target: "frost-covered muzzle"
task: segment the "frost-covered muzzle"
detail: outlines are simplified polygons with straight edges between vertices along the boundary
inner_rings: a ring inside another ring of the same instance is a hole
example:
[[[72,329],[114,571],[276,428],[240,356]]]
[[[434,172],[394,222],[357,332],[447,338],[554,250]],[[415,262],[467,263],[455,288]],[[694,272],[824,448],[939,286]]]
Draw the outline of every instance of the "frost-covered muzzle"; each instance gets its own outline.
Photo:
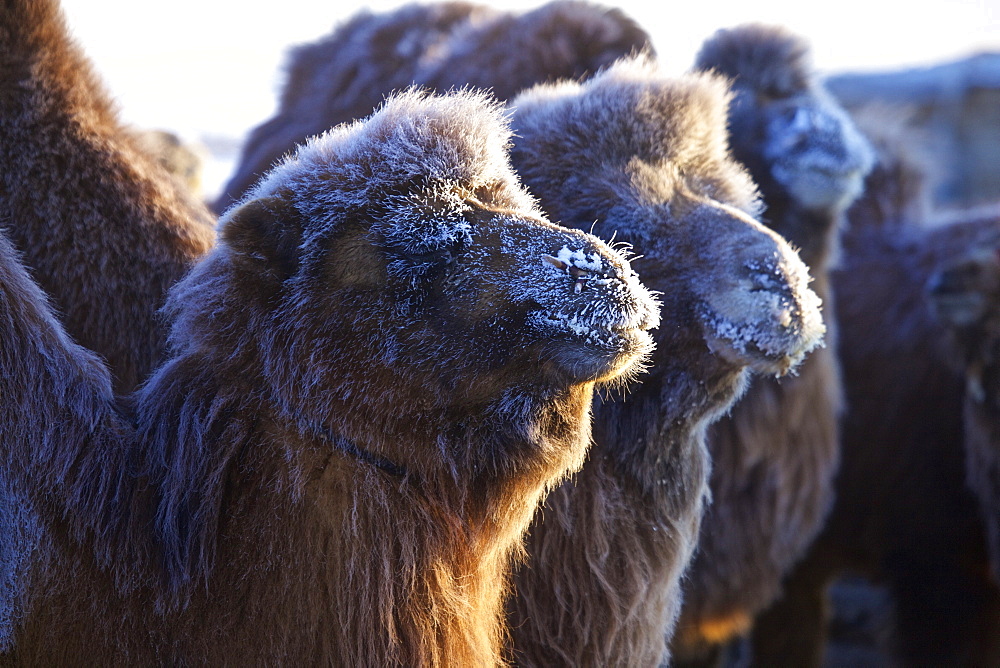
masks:
[[[846,206],[862,192],[864,179],[873,165],[874,153],[868,141],[862,136],[846,113],[828,102],[821,105],[814,101],[786,105],[768,124],[765,157],[772,166],[772,176],[788,190],[798,201],[813,209],[833,208]]]
[[[698,311],[709,348],[716,354],[764,373],[785,374],[821,342],[826,330],[820,313],[821,300],[808,286],[811,279],[806,266],[784,239],[739,211],[725,206],[705,205],[698,214],[701,231],[717,244],[711,257],[717,258],[715,266],[704,268],[695,288],[701,299]]]
[[[653,349],[653,340],[647,331],[659,325],[659,303],[641,283],[624,255],[592,236],[574,231],[560,232],[550,250],[527,256],[524,273],[538,279],[523,286],[522,298],[536,306],[528,313],[528,323],[546,338],[555,337],[562,342],[554,361],[582,376],[600,381],[624,373],[641,364]]]
[[[749,261],[744,265],[745,277],[742,285],[708,301],[703,316],[710,329],[709,345],[717,352],[747,358],[755,370],[783,374],[800,362],[804,356],[819,344],[825,331],[820,312],[821,299],[806,285],[809,279],[804,265],[799,261],[791,262],[776,251],[772,257]]]

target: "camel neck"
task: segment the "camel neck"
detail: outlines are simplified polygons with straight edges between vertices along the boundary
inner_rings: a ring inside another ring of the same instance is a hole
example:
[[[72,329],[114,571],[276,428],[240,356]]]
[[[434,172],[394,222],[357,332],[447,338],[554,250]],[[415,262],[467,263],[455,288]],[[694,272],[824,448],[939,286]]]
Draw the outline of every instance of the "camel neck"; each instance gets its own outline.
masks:
[[[336,434],[327,427],[309,421],[308,426],[312,431],[339,451],[377,468],[391,476],[398,478],[406,478],[410,474],[406,468],[388,459],[365,450],[352,441]]]

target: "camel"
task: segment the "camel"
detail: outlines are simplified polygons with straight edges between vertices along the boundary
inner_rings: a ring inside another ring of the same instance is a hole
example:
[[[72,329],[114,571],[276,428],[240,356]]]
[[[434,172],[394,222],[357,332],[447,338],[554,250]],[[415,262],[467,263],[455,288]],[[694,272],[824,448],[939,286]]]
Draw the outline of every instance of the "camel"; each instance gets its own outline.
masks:
[[[0,426],[5,484],[36,513],[40,541],[13,609],[7,661],[23,665],[280,662],[358,665],[491,665],[503,647],[501,609],[509,562],[543,493],[581,463],[587,448],[592,390],[637,373],[653,345],[648,330],[658,324],[657,302],[639,282],[626,257],[590,235],[544,221],[511,171],[505,150],[510,134],[499,106],[470,91],[441,97],[411,91],[391,98],[365,122],[344,125],[305,143],[221,219],[218,244],[171,290],[163,314],[172,323],[167,358],[133,395],[116,396],[109,368],[97,355],[71,340],[5,235],[0,240],[0,382],[5,384]],[[0,25],[34,26],[41,40],[62,22],[50,4],[9,4]]]
[[[859,574],[886,588],[891,610],[879,651],[889,660],[909,664],[946,665],[991,665],[1000,659],[1000,590],[989,576],[989,556],[975,498],[968,488],[963,421],[964,382],[949,351],[947,330],[927,299],[928,282],[973,246],[990,243],[985,226],[940,225],[927,206],[927,156],[911,150],[915,143],[906,133],[858,118],[878,148],[878,160],[867,180],[864,195],[849,209],[840,264],[832,274],[846,402],[841,441],[842,464],[835,481],[836,501],[825,526],[800,563],[785,578],[783,595],[757,619],[752,637],[752,654],[757,665],[823,666],[829,612],[827,589],[840,574]]]
[[[948,348],[954,363],[964,376],[963,419],[967,481],[979,500],[989,549],[992,578],[1000,583],[1000,382],[998,372],[1000,360],[1000,338],[997,334],[1000,318],[1000,206],[985,207],[961,212],[959,220],[948,221],[949,231],[964,232],[958,228],[973,228],[972,240],[967,249],[942,265],[929,281],[928,289],[932,310],[948,332]]]
[[[0,27],[0,167],[0,221],[35,279],[48,295],[68,333],[80,344],[101,355],[109,363],[116,391],[131,392],[151,372],[164,353],[166,329],[157,315],[169,288],[215,243],[214,217],[185,184],[166,174],[134,131],[120,122],[114,102],[83,52],[71,38],[55,2],[41,0],[23,11],[32,15],[19,17],[20,3],[4,9],[5,22]]]
[[[253,130],[244,143],[239,163],[216,203],[215,210],[222,211],[234,202],[285,152],[308,136],[320,133],[332,125],[366,116],[388,92],[416,84],[438,92],[464,86],[489,89],[502,101],[537,83],[592,74],[621,56],[640,51],[652,51],[648,35],[620,10],[580,0],[554,0],[526,12],[503,12],[485,5],[463,2],[413,3],[385,13],[359,12],[323,39],[294,48],[289,55],[286,79],[276,115]]]
[[[168,174],[180,181],[194,197],[201,197],[202,189],[202,174],[207,153],[207,149],[198,143],[186,141],[173,132],[157,129],[132,129],[133,133],[141,146],[147,151]]]
[[[120,122],[115,105],[82,50],[73,42],[55,2],[37,2],[29,7],[16,4],[2,10],[0,62],[0,221],[34,278],[45,291],[68,334],[108,362],[115,391],[127,394],[149,375],[165,351],[167,329],[157,312],[164,302],[167,290],[215,243],[214,215],[150,157],[142,136]],[[0,649],[10,637],[14,602],[26,579],[39,528],[27,499],[18,497],[4,479],[0,481]]]
[[[662,292],[664,320],[656,335],[656,353],[641,383],[625,396],[606,396],[595,409],[594,445],[581,472],[550,494],[527,539],[528,559],[515,576],[516,594],[509,607],[514,661],[519,665],[655,665],[669,658],[666,645],[680,607],[682,574],[697,543],[711,465],[705,446],[705,428],[724,413],[742,392],[750,373],[787,375],[819,342],[824,330],[805,265],[780,236],[755,221],[760,205],[754,185],[729,151],[725,129],[729,90],[723,78],[706,74],[666,77],[650,59],[623,59],[588,81],[536,86],[511,101],[515,136],[512,158],[515,168],[550,217],[631,244],[642,257],[633,261],[649,286]]]
[[[835,258],[844,210],[859,194],[873,161],[873,150],[841,107],[826,92],[810,66],[808,42],[781,27],[751,24],[718,31],[702,45],[694,69],[715,72],[732,80],[734,92],[729,121],[733,156],[748,168],[763,197],[762,221],[797,248],[813,279],[812,288],[823,302],[828,344],[812,353],[791,377],[757,379],[732,411],[709,428],[707,439],[713,464],[710,486],[713,503],[706,513],[697,552],[688,573],[683,607],[672,649],[679,661],[697,661],[715,655],[723,644],[748,632],[755,616],[780,594],[782,578],[801,557],[822,526],[833,501],[833,481],[839,462],[838,426],[843,404],[840,378],[834,343],[836,339],[829,272]]]

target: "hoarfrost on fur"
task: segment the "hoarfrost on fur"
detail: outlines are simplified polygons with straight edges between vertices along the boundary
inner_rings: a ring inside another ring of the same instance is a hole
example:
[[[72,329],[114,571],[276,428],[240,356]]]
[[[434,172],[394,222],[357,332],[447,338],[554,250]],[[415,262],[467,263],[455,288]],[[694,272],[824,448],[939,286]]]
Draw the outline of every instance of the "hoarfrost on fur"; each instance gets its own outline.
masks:
[[[528,318],[534,326],[549,330],[555,329],[583,339],[591,344],[608,346],[616,335],[612,330],[656,327],[659,323],[659,302],[640,283],[624,255],[583,231],[567,231],[567,243],[553,256],[539,256],[532,262],[541,264],[550,280],[529,282],[522,285],[519,298],[536,302],[543,308]],[[590,290],[599,290],[616,294],[610,301],[619,307],[611,310],[607,300],[591,300],[584,293]],[[516,247],[520,242],[504,228],[500,230],[505,248]]]
[[[600,256],[596,253],[587,253],[581,250],[570,250],[566,245],[554,256],[562,262],[568,265],[578,267],[585,270],[600,273],[604,271],[604,266]],[[622,261],[627,267],[627,262],[622,257]]]
[[[728,293],[727,299],[714,302],[704,315],[714,335],[725,340],[740,353],[749,354],[751,346],[770,356],[787,355],[795,342],[801,342],[804,347],[793,356],[800,357],[822,344],[822,335],[826,332],[821,315],[821,300],[807,285],[810,279],[805,267],[776,253],[771,258],[747,261],[744,265],[749,271],[750,289]],[[754,314],[759,316],[751,321],[743,317]]]

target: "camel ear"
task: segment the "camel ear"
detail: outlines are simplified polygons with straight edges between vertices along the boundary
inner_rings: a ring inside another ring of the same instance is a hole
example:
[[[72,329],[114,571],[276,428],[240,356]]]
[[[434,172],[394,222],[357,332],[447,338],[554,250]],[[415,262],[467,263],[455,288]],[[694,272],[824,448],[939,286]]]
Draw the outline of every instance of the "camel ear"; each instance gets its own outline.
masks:
[[[284,200],[274,197],[255,199],[243,204],[226,216],[220,234],[222,239],[235,253],[246,261],[260,265],[262,270],[270,272],[283,281],[295,274],[299,264],[299,247],[302,235],[299,213]]]

